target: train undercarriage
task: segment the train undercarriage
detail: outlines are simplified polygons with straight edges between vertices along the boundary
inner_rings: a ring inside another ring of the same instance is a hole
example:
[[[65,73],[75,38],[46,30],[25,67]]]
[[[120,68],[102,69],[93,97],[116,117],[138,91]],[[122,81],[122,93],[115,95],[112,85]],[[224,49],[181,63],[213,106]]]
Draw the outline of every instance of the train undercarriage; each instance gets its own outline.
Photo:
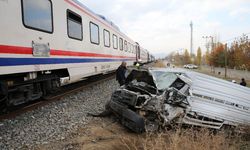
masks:
[[[36,100],[45,96],[53,93],[59,90],[61,85],[60,80],[60,78],[68,76],[67,70],[57,70],[53,71],[48,71],[32,73],[26,73],[0,76],[0,100],[1,106],[16,106],[29,102]]]

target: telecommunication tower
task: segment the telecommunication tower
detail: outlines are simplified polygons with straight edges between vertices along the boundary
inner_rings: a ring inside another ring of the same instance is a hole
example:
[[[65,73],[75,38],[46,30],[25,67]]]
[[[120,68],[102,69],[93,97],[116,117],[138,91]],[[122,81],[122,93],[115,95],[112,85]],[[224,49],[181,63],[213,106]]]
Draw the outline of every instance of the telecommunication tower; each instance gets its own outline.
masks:
[[[190,46],[190,54],[192,57],[193,51],[193,25],[192,20],[190,24],[191,32],[191,39],[190,43],[191,41]]]

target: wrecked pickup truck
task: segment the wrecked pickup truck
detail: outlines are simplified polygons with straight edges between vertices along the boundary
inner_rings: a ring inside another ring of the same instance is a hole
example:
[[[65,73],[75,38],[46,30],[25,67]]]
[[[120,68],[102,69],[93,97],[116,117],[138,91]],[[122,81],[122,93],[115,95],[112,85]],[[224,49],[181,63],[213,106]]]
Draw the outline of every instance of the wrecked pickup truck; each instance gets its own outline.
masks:
[[[135,132],[139,133],[147,131],[156,131],[167,126],[178,123],[187,125],[198,126],[216,129],[221,129],[223,125],[236,126],[243,124],[248,126],[250,123],[250,88],[245,87],[220,79],[203,74],[181,69],[158,69],[150,69],[132,70],[128,76],[125,85],[113,92],[111,99],[108,104],[108,109],[118,117],[123,125]]]

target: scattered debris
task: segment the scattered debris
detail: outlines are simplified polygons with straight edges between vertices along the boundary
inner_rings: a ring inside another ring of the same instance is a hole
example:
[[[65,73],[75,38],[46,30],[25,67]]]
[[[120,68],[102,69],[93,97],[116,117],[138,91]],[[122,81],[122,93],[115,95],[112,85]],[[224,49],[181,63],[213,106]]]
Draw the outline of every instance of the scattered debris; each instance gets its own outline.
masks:
[[[142,69],[138,70],[132,70],[128,77],[125,85],[113,92],[111,99],[106,108],[114,113],[119,119],[122,125],[137,133],[152,131],[156,131],[162,128],[178,123],[217,129],[221,129],[225,125],[234,126],[250,124],[250,89],[227,81],[206,75],[181,69]]]

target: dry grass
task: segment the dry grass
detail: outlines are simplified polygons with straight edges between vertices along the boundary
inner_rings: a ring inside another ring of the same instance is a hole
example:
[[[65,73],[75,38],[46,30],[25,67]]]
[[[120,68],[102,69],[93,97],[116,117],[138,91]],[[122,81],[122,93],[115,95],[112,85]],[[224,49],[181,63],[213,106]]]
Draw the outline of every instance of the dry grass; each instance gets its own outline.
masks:
[[[210,130],[202,128],[198,129],[192,128],[185,129],[180,127],[176,129],[169,130],[159,133],[151,133],[137,134],[130,131],[118,123],[112,121],[108,119],[102,120],[96,120],[89,124],[85,127],[78,129],[70,135],[65,140],[57,141],[45,145],[41,145],[33,149],[43,150],[52,149],[70,149],[75,150],[79,149],[86,150],[239,150],[250,150],[250,126],[242,126],[240,131],[247,133],[243,135],[230,134],[229,130],[222,131],[215,133]],[[29,149],[28,147],[23,149]]]
[[[153,64],[153,67],[164,68],[166,68],[166,65],[163,61],[157,60],[156,63]]]
[[[218,133],[214,133],[207,129],[202,129],[198,130],[194,129],[182,129],[180,128],[174,131],[166,131],[165,133],[153,134],[147,134],[143,136],[145,137],[138,136],[138,138],[124,137],[120,137],[121,144],[127,148],[125,149],[132,150],[235,150],[242,149],[242,150],[250,148],[250,141],[242,140],[242,136],[235,135],[233,136],[227,133],[222,131]]]

